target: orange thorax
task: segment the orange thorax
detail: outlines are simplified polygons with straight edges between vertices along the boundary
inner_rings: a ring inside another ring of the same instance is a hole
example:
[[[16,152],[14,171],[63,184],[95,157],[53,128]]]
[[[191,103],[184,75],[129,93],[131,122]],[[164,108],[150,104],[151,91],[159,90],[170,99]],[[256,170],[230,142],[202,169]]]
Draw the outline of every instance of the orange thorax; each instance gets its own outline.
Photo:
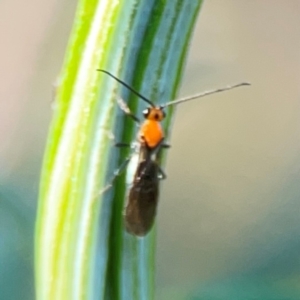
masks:
[[[163,131],[161,125],[158,121],[154,120],[145,120],[141,127],[139,134],[140,139],[141,141],[146,143],[146,144],[149,148],[153,148],[157,146],[164,136]]]

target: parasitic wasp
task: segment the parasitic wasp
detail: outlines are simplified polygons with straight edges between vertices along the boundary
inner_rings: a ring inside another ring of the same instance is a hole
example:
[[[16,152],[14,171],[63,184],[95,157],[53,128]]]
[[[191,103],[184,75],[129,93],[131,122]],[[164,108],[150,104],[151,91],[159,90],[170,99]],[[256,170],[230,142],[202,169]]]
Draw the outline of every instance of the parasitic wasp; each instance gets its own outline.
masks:
[[[157,106],[150,100],[134,89],[129,85],[106,70],[98,69],[98,71],[103,72],[117,81],[149,105],[143,112],[144,119],[143,124],[138,117],[133,114],[125,102],[119,98],[118,103],[121,109],[138,124],[139,130],[133,153],[128,157],[117,171],[110,183],[104,190],[111,187],[114,181],[126,167],[130,161],[133,161],[133,156],[137,156],[137,162],[133,163],[134,172],[133,181],[130,188],[124,212],[125,229],[131,234],[138,236],[145,236],[151,229],[154,223],[157,207],[159,191],[159,180],[164,179],[166,176],[159,164],[158,159],[158,155],[162,148],[166,148],[170,147],[168,144],[164,143],[165,137],[161,123],[166,116],[164,109],[169,106],[175,105],[206,96],[233,89],[238,87],[251,85],[247,82],[244,82],[222,88],[204,92],[176,100]],[[119,143],[115,143],[116,146],[125,147],[133,147],[129,144]],[[130,179],[132,181],[132,175]]]

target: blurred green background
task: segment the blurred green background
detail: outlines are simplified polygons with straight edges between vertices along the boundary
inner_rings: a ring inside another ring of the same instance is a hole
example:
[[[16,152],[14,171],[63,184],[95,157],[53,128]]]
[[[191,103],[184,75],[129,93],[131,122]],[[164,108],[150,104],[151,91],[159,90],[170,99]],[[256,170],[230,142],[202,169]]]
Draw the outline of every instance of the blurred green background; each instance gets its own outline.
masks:
[[[252,83],[251,88],[243,88],[178,106],[166,166],[168,177],[162,184],[158,219],[157,264],[157,299],[196,300],[258,299],[265,300],[300,299],[300,200],[300,115],[300,0],[262,0],[211,0],[205,1],[194,32],[180,94],[185,95],[246,80]],[[33,268],[33,237],[40,170],[51,112],[52,86],[60,70],[77,2],[69,0],[26,1],[0,1],[0,63],[1,69],[0,94],[1,100],[0,139],[0,299],[34,299]]]

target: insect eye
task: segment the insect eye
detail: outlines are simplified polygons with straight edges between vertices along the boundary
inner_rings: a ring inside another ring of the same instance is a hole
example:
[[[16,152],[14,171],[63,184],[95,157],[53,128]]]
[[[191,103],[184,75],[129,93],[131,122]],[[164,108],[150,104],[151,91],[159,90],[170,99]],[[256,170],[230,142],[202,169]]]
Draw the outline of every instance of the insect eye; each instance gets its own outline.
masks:
[[[143,114],[146,119],[148,117],[150,112],[149,108],[148,108],[144,110],[143,109]]]

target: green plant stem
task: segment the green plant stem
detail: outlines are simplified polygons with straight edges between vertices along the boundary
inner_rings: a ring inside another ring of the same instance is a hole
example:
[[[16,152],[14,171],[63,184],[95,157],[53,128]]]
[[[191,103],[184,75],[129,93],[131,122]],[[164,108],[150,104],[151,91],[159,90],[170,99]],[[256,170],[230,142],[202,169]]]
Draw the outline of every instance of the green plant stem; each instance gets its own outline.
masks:
[[[118,84],[101,73],[96,72],[96,68],[104,68],[126,81],[155,102],[165,102],[174,97],[180,78],[187,47],[196,15],[201,4],[201,0],[122,0],[83,0],[79,4],[72,34],[56,95],[53,120],[50,129],[41,180],[38,215],[36,230],[36,287],[37,299],[105,299],[153,299],[154,281],[154,261],[155,229],[145,240],[137,239],[125,233],[122,225],[122,209],[126,190],[123,176],[105,195],[99,192],[111,176],[113,171],[122,160],[127,153],[112,149],[112,143],[105,132],[110,131],[115,132],[116,136],[124,141],[132,141],[134,125],[121,114],[115,102]],[[134,111],[140,112],[142,104],[138,99],[124,91],[123,95]]]

